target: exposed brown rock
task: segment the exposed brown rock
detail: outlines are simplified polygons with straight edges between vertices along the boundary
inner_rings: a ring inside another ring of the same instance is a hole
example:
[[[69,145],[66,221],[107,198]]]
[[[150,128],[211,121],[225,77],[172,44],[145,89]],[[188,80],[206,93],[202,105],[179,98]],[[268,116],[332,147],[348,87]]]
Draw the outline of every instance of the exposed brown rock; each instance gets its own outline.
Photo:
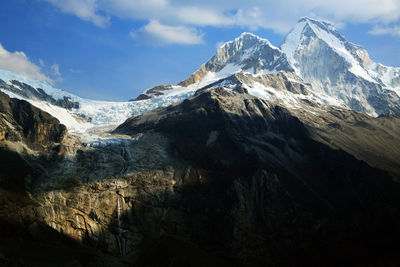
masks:
[[[0,124],[0,141],[1,141],[5,140],[6,136],[6,127]]]
[[[183,81],[177,84],[180,86],[186,87],[202,79],[206,74],[208,70],[205,64],[203,64],[197,71],[190,75],[190,77]]]
[[[136,99],[130,100],[133,101],[137,101],[149,99],[155,96],[158,96],[163,95],[163,91],[170,90],[172,89],[172,85],[168,84],[170,85],[162,85],[156,86],[152,88],[147,90],[142,94],[140,94]]]
[[[47,113],[33,106],[27,102],[22,100],[14,99],[9,98],[6,94],[0,92],[0,122],[2,126],[2,132],[8,134],[7,140],[14,142],[21,141],[31,149],[39,151],[52,151],[55,147],[59,147],[67,131],[66,127],[59,122],[58,120]]]

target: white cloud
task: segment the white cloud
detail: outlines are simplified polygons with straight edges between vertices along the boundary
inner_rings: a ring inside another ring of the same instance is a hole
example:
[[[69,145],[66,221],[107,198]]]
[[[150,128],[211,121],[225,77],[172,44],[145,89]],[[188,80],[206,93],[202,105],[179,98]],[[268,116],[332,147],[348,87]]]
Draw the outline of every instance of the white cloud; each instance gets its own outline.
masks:
[[[230,15],[225,15],[217,10],[213,10],[208,8],[202,8],[194,6],[190,6],[184,7],[176,10],[176,18],[180,21],[184,23],[199,26],[223,26],[234,25],[235,21],[234,17]]]
[[[31,62],[24,52],[17,51],[15,52],[8,52],[0,43],[0,69],[3,69],[20,74],[21,75],[26,76],[33,79],[39,79],[47,81],[53,84],[53,80],[48,77],[42,73],[41,68],[37,65]]]
[[[392,21],[398,20],[400,16],[400,0],[354,0],[350,1],[346,0],[324,1],[315,1],[309,0],[306,7],[311,6],[316,12],[321,11],[325,15],[330,15],[334,18],[357,22],[373,22],[377,21],[386,23]]]
[[[98,14],[97,0],[45,0],[52,4],[58,8],[63,12],[76,15],[81,19],[87,21],[91,21],[96,25],[102,27],[106,27],[109,23],[109,18],[110,17]]]
[[[400,26],[396,26],[398,25],[390,27],[381,26],[377,26],[373,27],[373,29],[369,31],[370,34],[375,35],[391,35],[395,37],[400,37]]]
[[[161,25],[172,25],[185,28],[210,26],[217,27],[242,27],[250,30],[260,28],[271,29],[282,34],[286,33],[300,17],[307,16],[325,19],[341,24],[349,22],[358,23],[368,23],[373,25],[393,23],[400,19],[400,0],[306,0],[283,0],[279,1],[273,0],[249,0],[245,1],[239,0],[222,0],[218,1],[212,0],[194,0],[190,1],[184,0],[46,0],[65,12],[74,14],[82,19],[90,21],[100,26],[108,25],[110,15],[128,19],[150,21],[149,26],[154,26],[154,20]]]
[[[165,44],[183,44],[188,45],[199,44],[203,43],[203,34],[200,32],[194,29],[182,26],[170,26],[161,24],[158,20],[153,20],[136,32],[131,32],[130,36],[135,39],[141,38],[147,42],[154,45]]]
[[[171,12],[169,4],[167,0],[98,0],[97,3],[99,9],[109,14],[124,18],[137,19],[146,19],[144,20],[156,19],[168,14]]]

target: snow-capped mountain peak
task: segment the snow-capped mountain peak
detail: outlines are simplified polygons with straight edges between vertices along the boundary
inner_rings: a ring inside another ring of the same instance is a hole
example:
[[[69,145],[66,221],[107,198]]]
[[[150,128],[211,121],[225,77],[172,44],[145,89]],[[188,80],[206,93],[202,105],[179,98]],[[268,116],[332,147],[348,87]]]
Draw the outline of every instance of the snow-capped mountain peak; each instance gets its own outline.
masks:
[[[276,73],[282,70],[289,71],[293,71],[293,70],[288,63],[286,57],[279,48],[272,45],[268,40],[248,32],[244,32],[238,37],[220,46],[215,54],[211,59],[201,66],[199,70],[194,73],[187,79],[181,82],[179,85],[184,86],[194,85],[198,87],[226,77],[234,73],[242,71],[254,74],[261,74]]]
[[[247,49],[254,46],[255,44],[260,46],[261,45],[265,45],[270,47],[276,50],[280,50],[279,48],[272,45],[268,39],[262,38],[252,33],[248,32],[243,32],[240,36],[236,38],[232,41],[226,42],[222,47],[233,43],[237,45],[236,46],[246,50]]]
[[[295,70],[296,74],[300,76],[304,81],[311,84],[314,91],[324,93],[338,98],[351,108],[375,116],[383,112],[387,112],[388,103],[395,103],[399,99],[400,85],[397,81],[400,80],[400,72],[398,68],[386,67],[375,63],[369,58],[368,53],[363,47],[354,44],[346,40],[337,30],[333,25],[329,23],[308,18],[302,18],[298,22],[288,34],[281,45],[281,50],[287,57],[290,64]]]
[[[331,23],[302,17],[288,34],[279,48],[274,46],[267,40],[251,33],[245,32],[233,40],[221,45],[212,57],[188,78],[177,85],[156,86],[147,90],[132,102],[109,102],[84,99],[55,88],[43,82],[26,78],[0,69],[0,89],[13,97],[25,99],[56,117],[72,131],[83,132],[101,125],[116,125],[133,115],[137,115],[152,109],[181,101],[194,95],[198,89],[206,88],[215,84],[222,87],[240,85],[246,87],[250,93],[269,100],[274,99],[292,107],[305,99],[318,99],[327,104],[339,106],[346,105],[350,108],[374,116],[389,112],[400,115],[400,68],[389,67],[373,62],[364,48],[347,41]],[[226,79],[232,75],[244,78],[239,82],[235,79]],[[307,89],[291,90],[300,85]],[[289,93],[285,92],[282,88],[286,88]],[[240,76],[233,74],[246,74]]]
[[[342,35],[339,32],[333,24],[327,22],[304,17],[295,25],[285,38],[280,47],[283,53],[285,53],[289,61],[292,66],[300,76],[308,76],[301,71],[305,68],[301,64],[302,58],[306,57],[310,54],[318,54],[315,52],[319,49],[318,56],[326,59],[326,55],[339,57],[344,60],[342,63],[343,67],[355,75],[369,82],[376,82],[385,87],[392,89],[396,87],[396,82],[391,81],[399,73],[399,69],[384,66],[376,63],[371,60],[366,49],[361,46],[350,42]]]
[[[322,42],[325,49],[329,49],[345,60],[344,64],[349,67],[351,72],[358,76],[362,77],[367,80],[374,82],[365,70],[360,66],[360,62],[365,62],[366,57],[369,59],[368,55],[364,49],[347,41],[336,29],[333,25],[327,22],[311,19],[306,17],[299,20],[299,21],[289,33],[285,39],[281,46],[282,51],[287,55],[289,62],[295,66],[296,70],[300,71],[299,60],[303,53],[311,49],[319,43],[317,42]]]

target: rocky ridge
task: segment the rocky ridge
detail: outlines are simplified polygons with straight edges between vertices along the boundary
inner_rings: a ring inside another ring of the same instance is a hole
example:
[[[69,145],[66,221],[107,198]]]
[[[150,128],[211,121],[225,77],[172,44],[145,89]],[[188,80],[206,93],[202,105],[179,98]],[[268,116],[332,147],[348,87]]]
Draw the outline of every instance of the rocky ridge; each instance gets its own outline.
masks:
[[[11,80],[9,84],[4,81],[0,79],[0,87],[7,91],[17,95],[20,95],[25,98],[29,99],[33,99],[41,101],[45,101],[57,106],[70,110],[79,108],[79,103],[71,101],[71,97],[65,96],[62,98],[56,99],[52,96],[46,93],[43,89],[39,88],[34,88],[28,84],[17,80]]]
[[[14,143],[19,143],[20,145],[18,149],[22,151],[32,150],[45,153],[53,151],[60,151],[60,145],[67,132],[66,127],[60,123],[57,119],[39,109],[34,107],[25,101],[10,98],[4,93],[0,92],[0,125],[2,140],[3,143],[9,142]]]
[[[329,23],[314,20],[307,18],[300,20],[296,26],[289,32],[281,46],[282,51],[287,55],[289,61],[296,71],[297,74],[306,82],[311,84],[314,91],[324,93],[336,97],[341,100],[352,109],[371,115],[376,116],[380,114],[391,112],[399,114],[399,93],[395,83],[398,78],[399,72],[399,68],[381,67],[370,59],[366,50],[362,47],[349,42]],[[383,73],[392,73],[391,77]],[[381,68],[380,75],[377,71]],[[386,77],[386,80],[379,77]]]
[[[135,99],[136,101],[116,103],[83,99],[45,84],[44,82],[33,81],[5,71],[0,71],[0,77],[3,81],[0,86],[5,93],[27,100],[32,104],[43,109],[56,117],[69,128],[70,132],[86,131],[101,124],[116,126],[132,115],[137,115],[160,106],[165,106],[182,100],[192,96],[197,90],[237,73],[249,74],[253,75],[255,80],[259,76],[282,73],[308,87],[309,91],[318,98],[335,105],[345,105],[349,108],[375,117],[387,113],[400,114],[399,102],[400,68],[389,67],[374,62],[370,59],[366,50],[360,46],[349,42],[329,23],[308,18],[302,18],[293,28],[285,38],[280,47],[275,47],[267,40],[250,33],[244,33],[236,39],[221,46],[213,57],[188,78],[177,85],[161,85],[147,90]],[[264,97],[270,93],[272,87],[261,88],[249,91],[260,97]],[[256,87],[260,84],[256,83],[249,87]],[[64,107],[62,111],[53,107]]]
[[[214,56],[188,78],[178,84],[179,86],[200,88],[236,73],[247,73],[257,76],[265,74],[288,73],[309,86],[311,92],[325,98],[335,98],[352,109],[374,116],[391,112],[400,115],[400,89],[399,85],[400,73],[400,68],[389,67],[374,62],[369,58],[368,53],[363,47],[350,43],[329,23],[302,17],[287,35],[279,48],[274,46],[267,40],[250,33],[244,33],[233,41],[228,42],[220,47]],[[161,95],[162,91],[157,92]]]

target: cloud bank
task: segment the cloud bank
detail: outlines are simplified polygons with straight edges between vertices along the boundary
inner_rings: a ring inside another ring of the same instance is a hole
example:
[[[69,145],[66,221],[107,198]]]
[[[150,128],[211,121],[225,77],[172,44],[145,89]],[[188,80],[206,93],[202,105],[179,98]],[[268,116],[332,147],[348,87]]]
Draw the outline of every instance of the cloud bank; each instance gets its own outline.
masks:
[[[0,43],[0,69],[3,69],[20,74],[21,75],[26,76],[33,79],[39,79],[44,80],[50,83],[54,83],[54,81],[43,73],[40,67],[29,60],[29,59],[24,52],[17,51],[15,52],[8,52]],[[43,61],[40,63],[44,65]]]
[[[97,3],[97,0],[45,0],[55,6],[63,12],[76,15],[78,17],[83,20],[91,22],[100,27],[105,27],[109,24],[110,20],[108,16],[104,15],[98,14],[99,11]]]
[[[370,34],[375,35],[390,35],[394,37],[400,37],[400,26],[394,25],[396,26],[376,26],[372,28],[373,29],[369,31]]]
[[[387,25],[399,22],[400,16],[400,0],[322,0],[318,1],[312,0],[286,0],[278,1],[266,0],[262,1],[258,0],[233,0],[229,1],[199,0],[188,1],[184,0],[46,0],[63,12],[75,15],[83,20],[89,21],[100,27],[106,27],[110,22],[110,17],[114,16],[126,19],[139,20],[147,20],[148,24],[141,29],[136,29],[136,38],[140,38],[140,33],[145,33],[142,38],[148,38],[152,37],[156,40],[171,44],[199,44],[202,37],[201,33],[198,29],[205,26],[220,27],[240,27],[252,30],[260,28],[271,29],[278,33],[283,34],[287,33],[300,17],[307,16],[324,19],[340,24],[344,24],[348,22],[357,23],[369,23],[372,27],[371,34],[390,34],[397,36],[395,27],[381,29],[388,29],[386,31],[375,29],[376,25]],[[160,29],[165,29],[166,33],[162,33]]]
[[[195,44],[199,44],[203,43],[203,34],[197,30],[190,28],[182,26],[170,26],[161,24],[158,20],[153,20],[136,32],[131,32],[130,34],[132,38],[137,39],[139,38],[144,39],[145,42],[155,45],[164,44],[189,44],[187,45]]]

